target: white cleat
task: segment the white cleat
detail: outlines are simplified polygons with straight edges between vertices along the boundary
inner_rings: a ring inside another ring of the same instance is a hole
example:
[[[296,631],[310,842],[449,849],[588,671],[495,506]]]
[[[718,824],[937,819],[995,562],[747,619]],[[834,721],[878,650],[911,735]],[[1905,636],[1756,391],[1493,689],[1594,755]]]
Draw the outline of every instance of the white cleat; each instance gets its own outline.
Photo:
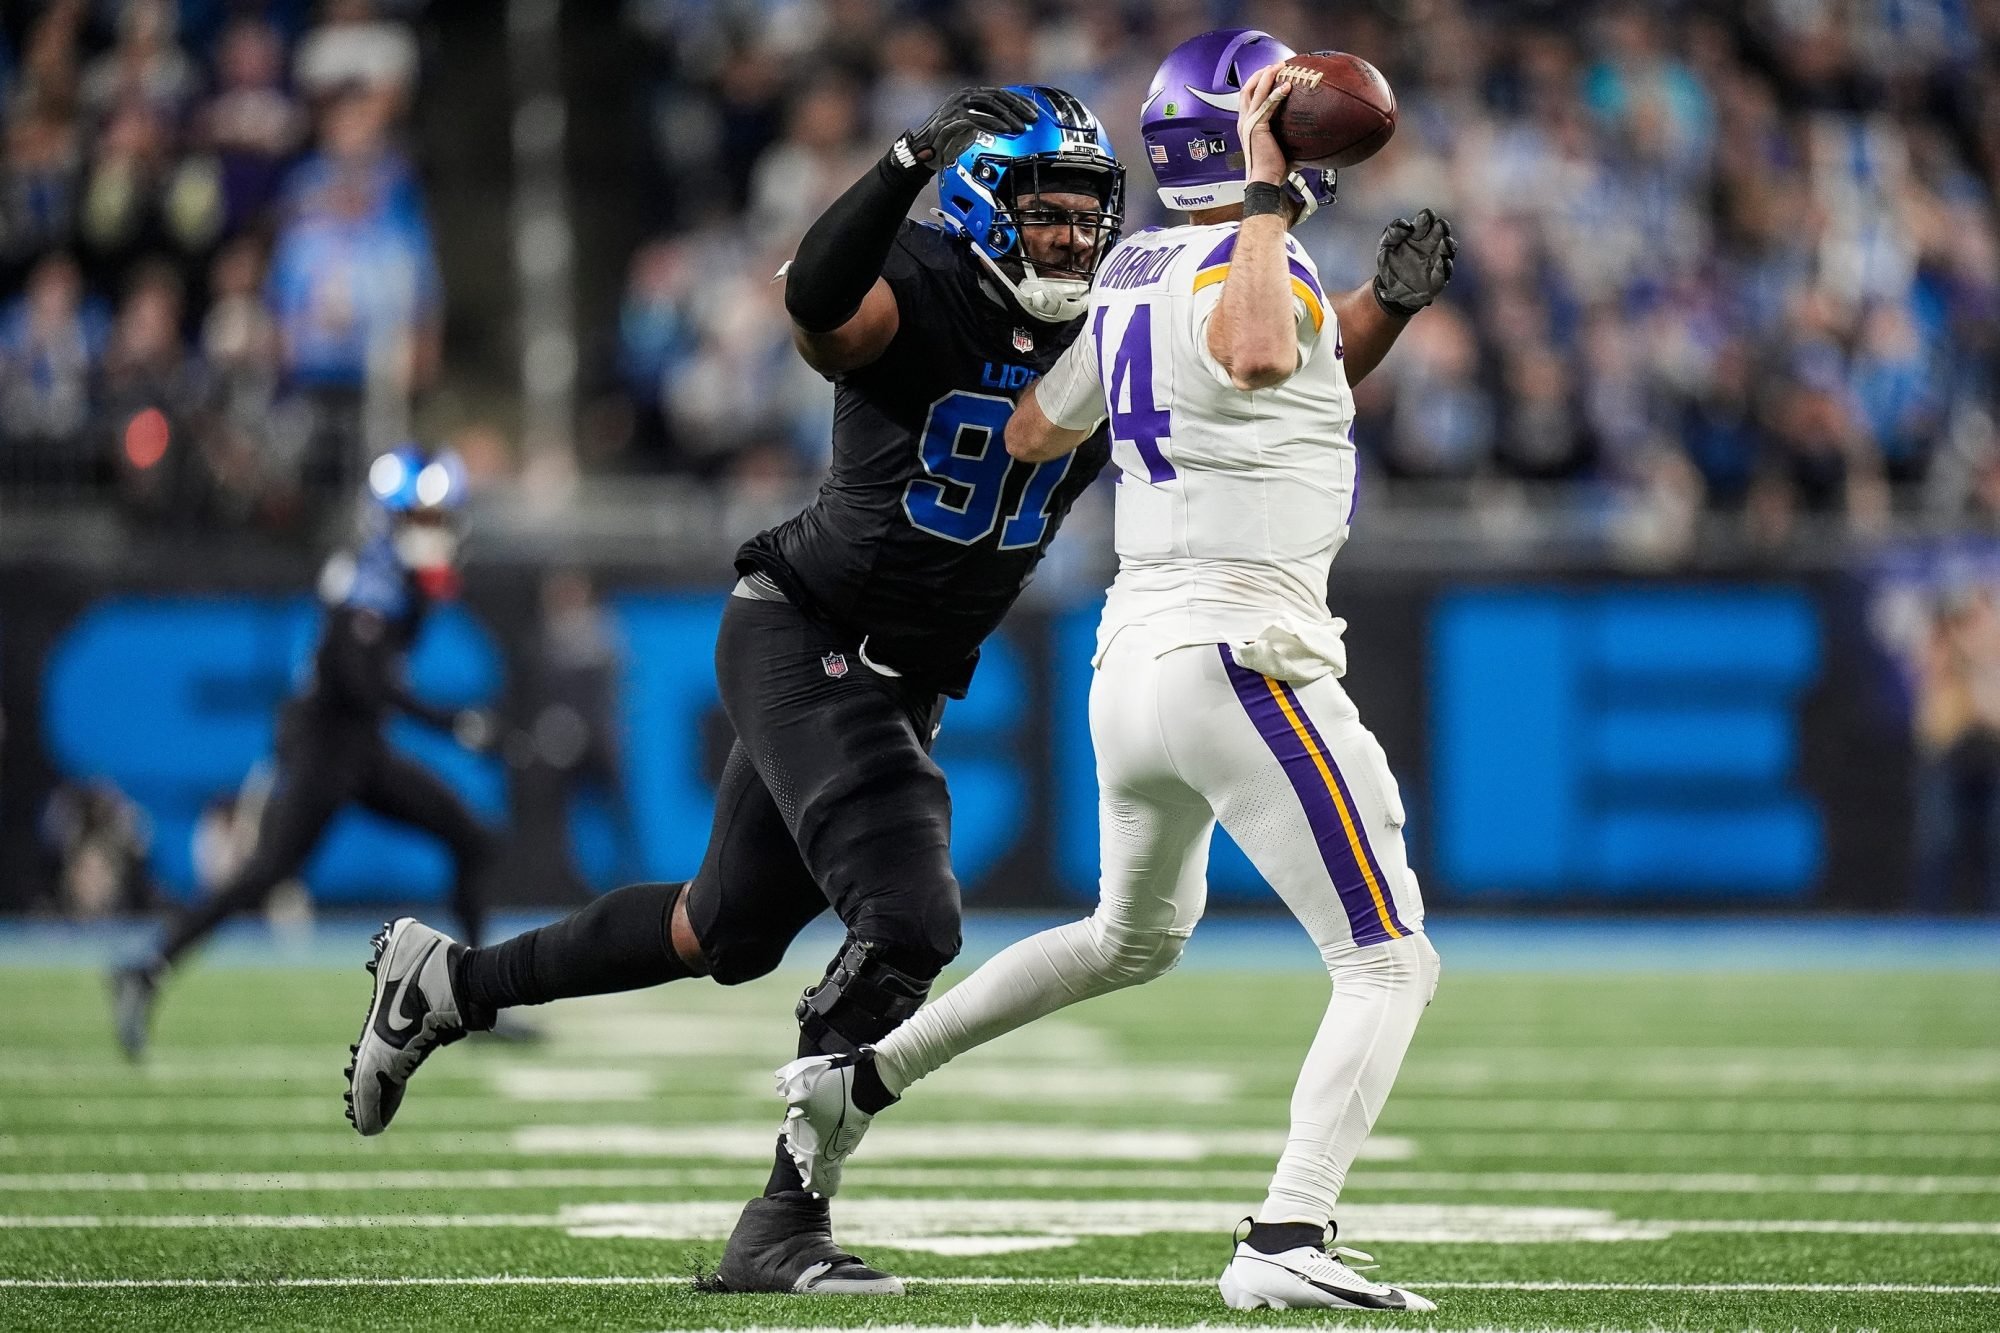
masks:
[[[777,1091],[790,1105],[783,1129],[783,1140],[807,1190],[829,1198],[839,1189],[845,1159],[855,1151],[873,1118],[871,1113],[860,1110],[852,1101],[855,1067],[859,1059],[872,1058],[872,1048],[864,1047],[858,1055],[821,1055],[797,1059],[776,1071]]]
[[[366,968],[375,978],[369,1013],[356,1043],[349,1049],[352,1059],[347,1069],[346,1115],[362,1135],[380,1134],[400,1107],[410,1077],[433,1050],[464,1037],[468,1030],[451,982],[451,962],[464,948],[447,936],[407,916],[385,926],[373,940],[374,954]]]
[[[1275,1254],[1263,1254],[1241,1241],[1218,1283],[1225,1304],[1233,1310],[1326,1308],[1413,1312],[1434,1312],[1436,1303],[1413,1292],[1368,1280],[1342,1260],[1347,1257],[1370,1263],[1371,1256],[1340,1246],[1331,1254],[1309,1245]]]

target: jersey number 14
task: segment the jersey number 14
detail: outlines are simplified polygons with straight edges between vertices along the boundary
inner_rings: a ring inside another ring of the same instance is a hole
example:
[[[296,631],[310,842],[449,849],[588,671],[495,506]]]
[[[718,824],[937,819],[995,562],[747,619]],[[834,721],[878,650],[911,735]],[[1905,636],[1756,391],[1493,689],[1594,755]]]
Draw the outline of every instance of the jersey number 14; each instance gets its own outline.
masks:
[[[1172,434],[1171,410],[1156,406],[1151,304],[1142,302],[1135,307],[1106,365],[1105,323],[1110,308],[1099,306],[1093,323],[1092,338],[1099,355],[1102,380],[1106,387],[1110,432],[1116,453],[1123,453],[1115,446],[1126,445],[1136,450],[1148,481],[1157,485],[1178,476],[1163,447]],[[1127,472],[1137,471],[1120,458],[1119,466]]]
[[[961,545],[979,544],[1000,524],[1000,550],[1039,546],[1047,531],[1053,494],[1069,469],[1074,454],[1036,464],[1019,463],[1004,449],[1004,427],[1015,406],[1010,398],[956,390],[932,403],[918,444],[925,475],[911,480],[906,487],[902,504],[911,523],[920,530]],[[1000,523],[1000,511],[1010,474],[1018,466],[1030,471],[1012,514]]]

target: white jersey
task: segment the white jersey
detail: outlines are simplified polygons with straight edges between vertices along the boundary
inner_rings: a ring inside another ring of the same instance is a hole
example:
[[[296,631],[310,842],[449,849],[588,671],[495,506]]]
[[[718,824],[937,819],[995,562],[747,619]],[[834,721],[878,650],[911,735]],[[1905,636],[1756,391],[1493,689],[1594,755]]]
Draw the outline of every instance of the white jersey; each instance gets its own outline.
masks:
[[[1302,367],[1281,385],[1254,391],[1237,389],[1207,348],[1207,326],[1220,301],[1239,226],[1229,223],[1140,231],[1107,255],[1094,284],[1087,329],[1037,387],[1038,404],[1056,425],[1083,430],[1108,416],[1118,483],[1115,528],[1119,568],[1100,627],[1099,655],[1121,631],[1142,625],[1153,648],[1257,639],[1275,624],[1301,628],[1310,642],[1338,632],[1324,601],[1330,564],[1348,534],[1354,499],[1353,405],[1338,328],[1310,258],[1291,236],[1286,239]]]
[[[1404,804],[1385,755],[1339,681],[1339,626],[1324,604],[1329,563],[1346,537],[1353,494],[1352,409],[1337,330],[1309,260],[1289,246],[1302,365],[1282,386],[1238,391],[1206,350],[1206,323],[1215,311],[1238,228],[1231,224],[1140,233],[1108,256],[1095,284],[1088,328],[1034,389],[1038,405],[1057,425],[1082,430],[1109,416],[1118,475],[1117,541],[1121,569],[1107,602],[1089,703],[1100,807],[1099,908],[1087,919],[1030,937],[1000,954],[879,1042],[877,1064],[898,1092],[954,1055],[1068,1004],[1160,976],[1174,965],[1206,906],[1212,834],[1218,822],[1304,926],[1328,968],[1335,990],[1293,1094],[1293,1121],[1258,1221],[1295,1222],[1330,1217],[1439,978],[1439,957],[1423,934],[1423,895],[1407,860]],[[1232,1265],[1222,1284],[1231,1305],[1318,1303],[1304,1283],[1263,1289]]]

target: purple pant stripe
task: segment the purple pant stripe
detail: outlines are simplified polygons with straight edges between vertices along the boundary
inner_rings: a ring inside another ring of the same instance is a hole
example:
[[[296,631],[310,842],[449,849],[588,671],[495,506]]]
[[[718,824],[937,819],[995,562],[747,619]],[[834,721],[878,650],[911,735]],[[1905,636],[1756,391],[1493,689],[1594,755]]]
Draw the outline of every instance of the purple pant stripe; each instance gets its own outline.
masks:
[[[1360,822],[1360,810],[1331,749],[1327,746],[1294,689],[1286,682],[1278,682],[1278,688],[1283,692],[1323,758],[1338,787],[1342,801],[1355,820],[1355,836],[1374,882],[1381,890],[1383,907],[1397,932],[1408,935],[1409,930],[1397,914],[1390,885],[1373,853],[1366,829]],[[1372,910],[1373,899],[1371,894],[1370,904]]]
[[[1309,752],[1272,694],[1264,676],[1237,664],[1225,643],[1217,646],[1234,690],[1264,741],[1279,761],[1304,810],[1322,860],[1335,887],[1357,945],[1378,943],[1392,938],[1378,915],[1362,867],[1355,857],[1338,810]],[[1287,698],[1309,731],[1312,724],[1294,695]],[[1323,757],[1328,754],[1314,732]]]

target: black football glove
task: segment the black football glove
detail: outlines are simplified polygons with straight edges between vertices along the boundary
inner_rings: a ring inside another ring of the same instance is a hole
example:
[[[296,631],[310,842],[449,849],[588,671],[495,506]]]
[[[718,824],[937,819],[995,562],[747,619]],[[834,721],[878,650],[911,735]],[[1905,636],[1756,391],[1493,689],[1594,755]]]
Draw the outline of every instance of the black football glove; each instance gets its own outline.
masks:
[[[1378,271],[1372,289],[1378,302],[1389,314],[1406,319],[1432,303],[1450,281],[1457,246],[1448,221],[1426,207],[1413,220],[1398,218],[1385,229],[1378,247]]]
[[[1039,114],[1034,101],[1019,92],[997,87],[974,87],[960,90],[947,98],[921,127],[905,132],[892,147],[891,154],[902,167],[925,166],[935,171],[964,152],[981,132],[1005,138],[1022,132]]]

